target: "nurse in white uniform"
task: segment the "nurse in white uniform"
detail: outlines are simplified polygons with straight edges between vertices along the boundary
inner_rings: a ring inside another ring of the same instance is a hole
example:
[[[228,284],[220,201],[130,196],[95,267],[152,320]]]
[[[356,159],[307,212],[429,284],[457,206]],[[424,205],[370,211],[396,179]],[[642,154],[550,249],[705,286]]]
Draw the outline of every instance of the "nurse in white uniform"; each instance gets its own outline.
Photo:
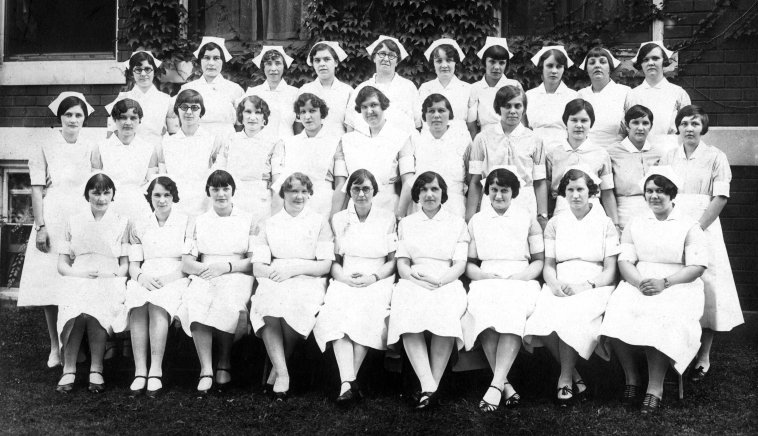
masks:
[[[267,102],[271,111],[268,123],[265,130],[267,135],[281,139],[293,136],[301,130],[303,126],[297,126],[296,132],[296,117],[293,109],[293,105],[298,94],[298,89],[288,84],[283,77],[286,70],[293,63],[293,58],[286,54],[282,46],[263,46],[260,53],[253,59],[253,63],[264,72],[266,79],[262,84],[247,88],[245,95],[256,95]]]
[[[433,42],[423,54],[434,68],[436,78],[422,84],[419,88],[419,102],[417,106],[418,110],[426,98],[435,93],[445,96],[450,103],[452,113],[456,115],[451,121],[451,127],[465,130],[471,88],[470,84],[459,79],[455,74],[457,65],[459,73],[462,69],[462,62],[466,55],[455,40],[448,38],[442,38]],[[422,131],[428,130],[428,124],[422,124]]]
[[[298,94],[311,93],[323,99],[329,108],[329,114],[324,121],[324,128],[339,136],[345,133],[345,123],[346,112],[351,110],[350,97],[354,88],[335,77],[335,70],[348,56],[336,41],[320,41],[313,46],[307,56],[307,64],[313,67],[317,76],[315,80],[301,86]]]

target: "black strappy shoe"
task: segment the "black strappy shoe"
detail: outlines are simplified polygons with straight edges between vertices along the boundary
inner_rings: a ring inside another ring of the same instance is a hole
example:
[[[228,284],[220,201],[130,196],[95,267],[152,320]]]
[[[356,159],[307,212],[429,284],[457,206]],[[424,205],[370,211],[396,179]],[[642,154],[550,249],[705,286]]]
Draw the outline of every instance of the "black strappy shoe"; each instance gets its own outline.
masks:
[[[70,383],[61,385],[61,384],[56,385],[56,391],[60,393],[67,394],[71,392],[73,390],[75,382],[75,377],[76,373],[74,372],[67,372],[62,374],[61,379],[65,376],[68,375],[74,375],[74,381]]]
[[[129,389],[129,397],[132,398],[136,397],[144,393],[146,389],[147,381],[147,377],[145,376],[137,375],[133,378],[136,379],[145,379],[145,386],[139,389]]]
[[[572,404],[574,400],[573,390],[567,385],[562,387],[557,388],[557,395],[570,395],[569,397],[561,398],[560,396],[556,396],[556,404],[560,407],[566,407]]]
[[[93,393],[99,394],[105,391],[105,384],[104,382],[99,384],[98,383],[94,383],[90,381],[89,383],[88,390]],[[93,374],[98,374],[102,377],[103,375],[101,371],[90,371],[90,376]]]
[[[430,410],[434,408],[439,404],[438,394],[439,390],[434,392],[421,392],[419,399],[417,403],[414,408],[416,410]]]
[[[350,388],[345,392],[337,397],[335,401],[338,406],[343,407],[347,407],[354,404],[358,402],[362,399],[362,395],[358,383],[354,380],[352,381],[348,381],[342,382],[342,384],[349,383]]]
[[[690,380],[695,383],[697,383],[702,382],[705,378],[709,371],[710,370],[704,370],[704,366],[696,366],[698,367],[694,368],[690,376]]]
[[[627,384],[625,386],[621,401],[622,405],[628,407],[632,406],[636,406],[639,402],[639,386],[635,385],[631,385]]]
[[[496,412],[499,408],[499,403],[497,404],[490,403],[482,399],[479,403],[479,412],[486,414]],[[504,393],[503,390],[491,384],[488,389],[491,388],[495,389],[500,392],[499,400],[500,398],[501,400]]]
[[[519,394],[514,390],[514,394],[507,398],[504,403],[504,407],[511,409],[518,407],[520,403],[521,398]],[[513,387],[510,382],[506,382],[505,385],[510,385]]]
[[[641,408],[641,412],[643,415],[656,414],[660,409],[662,400],[654,395],[649,393],[646,393],[643,400]]]
[[[588,399],[589,395],[587,384],[581,379],[573,382],[574,388],[573,390],[574,394],[574,401],[584,401]],[[578,385],[581,385],[584,389],[580,390]]]

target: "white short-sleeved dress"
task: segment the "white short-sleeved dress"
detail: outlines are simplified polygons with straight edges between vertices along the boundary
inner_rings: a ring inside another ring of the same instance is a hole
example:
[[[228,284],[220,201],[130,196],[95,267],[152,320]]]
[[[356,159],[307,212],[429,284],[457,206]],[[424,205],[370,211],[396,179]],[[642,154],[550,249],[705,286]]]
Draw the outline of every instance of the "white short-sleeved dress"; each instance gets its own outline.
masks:
[[[211,202],[205,191],[206,182],[213,164],[219,152],[215,136],[202,125],[192,136],[186,136],[181,129],[175,134],[165,138],[161,147],[161,153],[158,157],[159,162],[164,163],[167,172],[177,184],[180,200],[174,207],[180,212],[190,216],[197,216],[205,212],[210,208]]]
[[[345,126],[344,124],[347,112],[354,112],[354,102],[349,101],[353,90],[351,86],[335,78],[330,88],[324,88],[319,79],[312,81],[301,86],[298,95],[305,93],[311,93],[321,98],[326,102],[328,109],[328,116],[323,120],[325,128],[333,135],[340,136],[345,133]]]
[[[545,243],[545,256],[556,259],[557,279],[569,283],[581,283],[598,275],[603,269],[604,258],[619,254],[619,239],[614,224],[604,213],[601,207],[594,205],[591,210],[583,219],[579,220],[569,211],[553,218],[549,221],[544,233]],[[606,308],[607,301],[614,289],[612,285],[586,290],[576,295],[561,297],[556,296],[546,283],[540,292],[534,311],[526,322],[524,336],[524,345],[530,352],[534,347],[543,346],[541,338],[555,332],[561,340],[571,347],[584,359],[588,359],[597,345],[603,316]]]
[[[493,129],[478,134],[473,142],[469,158],[469,175],[480,175],[484,181],[492,170],[509,166],[515,166],[522,183],[517,197],[513,200],[513,204],[527,209],[533,216],[537,216],[537,202],[534,187],[534,181],[545,180],[546,176],[545,153],[542,140],[530,129],[519,124],[509,135]],[[484,195],[481,202],[481,210],[491,209],[489,197]]]
[[[276,180],[271,187],[273,195],[277,195],[285,179],[294,172],[301,172],[308,176],[313,184],[313,194],[310,199],[309,207],[323,216],[329,216],[331,210],[333,193],[333,185],[336,163],[336,154],[339,144],[339,137],[322,128],[314,137],[308,137],[305,131],[293,136],[283,139],[276,144],[271,158],[271,171]]]
[[[471,93],[471,84],[465,82],[454,76],[453,76],[447,86],[443,86],[439,79],[437,78],[424,83],[419,87],[419,101],[417,105],[417,110],[421,110],[424,100],[431,94],[440,94],[447,98],[450,103],[452,110],[452,119],[449,127],[467,132],[467,128],[466,124],[468,112],[468,106]],[[426,131],[429,129],[428,124],[422,123],[422,131]],[[423,120],[423,114],[419,113],[417,118]]]
[[[556,145],[546,154],[546,177],[550,182],[549,193],[556,201],[553,217],[569,209],[565,197],[559,195],[558,190],[561,179],[569,167],[579,165],[586,166],[601,181],[599,187],[600,191],[614,188],[614,182],[610,157],[607,150],[587,140],[574,150],[566,140]],[[591,200],[595,205],[600,206],[599,202],[596,197]]]
[[[641,84],[630,91],[624,105],[624,111],[635,105],[643,105],[652,111],[654,118],[648,140],[657,145],[665,152],[677,147],[677,142],[675,121],[676,113],[683,107],[691,104],[691,99],[685,90],[679,86],[671,83],[664,77],[657,85],[651,86],[645,79]]]
[[[695,356],[700,346],[701,327],[699,321],[703,311],[704,297],[702,280],[698,278],[689,283],[677,284],[665,289],[658,295],[646,296],[637,288],[625,281],[620,283],[609,299],[600,334],[608,338],[616,338],[630,345],[653,347],[669,357],[681,375]],[[705,237],[695,221],[685,216],[675,207],[667,219],[659,221],[651,211],[634,217],[623,234],[619,260],[634,263],[642,278],[661,279],[677,272],[683,267],[693,265],[706,266],[708,262]],[[597,353],[609,361],[611,352],[610,343],[601,339],[602,347],[598,347]]]
[[[119,268],[119,257],[128,255],[128,220],[110,209],[97,222],[90,210],[70,216],[62,240],[58,245],[58,254],[68,254],[73,260],[72,266],[77,269],[94,270],[104,273],[116,273]],[[125,330],[127,326],[127,311],[124,305],[126,277],[97,278],[93,279],[68,276],[62,276],[59,281],[58,304],[59,308],[57,324],[61,345],[65,347],[72,328],[74,319],[83,314],[91,315],[110,334]]]
[[[427,171],[433,171],[441,175],[447,185],[448,200],[441,206],[452,214],[463,218],[465,214],[466,194],[467,189],[466,180],[468,163],[466,157],[470,149],[471,139],[467,130],[450,128],[443,134],[441,138],[437,139],[427,130],[423,131],[418,135],[411,136],[411,141],[399,152],[399,174],[415,173],[416,177]],[[411,212],[419,211],[421,207],[414,203],[411,207]]]
[[[525,92],[528,103],[526,114],[529,125],[543,141],[546,152],[566,141],[567,135],[566,126],[563,122],[562,117],[566,104],[579,97],[578,93],[561,82],[554,93],[548,93],[544,87],[544,83]]]
[[[662,156],[662,152],[659,146],[646,141],[641,149],[637,149],[627,137],[622,141],[610,145],[607,150],[611,160],[614,185],[614,191],[616,198],[619,224],[623,229],[632,217],[644,213],[648,210],[640,183],[650,167],[658,164]]]
[[[314,260],[334,260],[334,245],[332,233],[328,223],[323,216],[306,207],[297,216],[293,216],[283,209],[258,225],[254,239],[253,254],[251,262],[286,266]],[[326,289],[326,278],[300,275],[288,279],[282,282],[276,282],[267,278],[258,278],[258,286],[251,300],[251,310],[250,317],[255,334],[260,336],[266,317],[281,318],[293,329],[305,339],[309,336],[316,322],[316,317],[323,302]]]
[[[102,169],[114,182],[116,190],[111,208],[118,214],[124,216],[133,221],[141,218],[151,212],[149,205],[144,196],[144,185],[151,160],[156,151],[155,146],[137,135],[128,146],[123,144],[115,134],[99,144],[93,152],[93,162],[99,159],[102,164]]]
[[[625,114],[624,105],[628,94],[632,89],[625,85],[619,84],[611,80],[606,85],[600,92],[594,92],[591,85],[578,91],[579,97],[592,104],[595,116],[595,120],[589,134],[589,139],[599,146],[606,148],[622,139],[621,132],[621,128]]]
[[[44,201],[44,221],[50,242],[50,248],[47,254],[37,249],[35,241],[37,232],[32,230],[26,250],[23,271],[19,288],[18,307],[55,305],[57,301],[56,283],[60,277],[57,271],[57,265],[59,249],[57,244],[62,243],[66,219],[90,206],[83,199],[83,188],[90,174],[90,155],[92,145],[80,139],[74,144],[67,143],[60,132],[56,130],[49,141],[34,150],[29,160],[29,173],[32,186],[46,186]]]
[[[395,185],[399,180],[399,155],[410,135],[404,131],[395,128],[387,122],[377,135],[371,136],[357,131],[346,133],[341,139],[340,146],[335,157],[335,176],[342,176],[348,178],[352,172],[361,169],[366,169],[374,175],[379,186],[379,192],[374,194],[373,205],[394,212],[399,198],[398,192]]]
[[[236,188],[234,195],[234,202],[244,210],[249,211],[253,216],[254,223],[271,216],[271,209],[272,191],[268,188],[271,181],[271,162],[275,141],[261,132],[253,137],[249,137],[243,132],[236,132],[228,141],[219,154],[216,166],[229,172],[235,180]]]
[[[224,274],[209,281],[195,275],[189,276],[190,284],[183,294],[182,303],[177,313],[186,334],[191,336],[191,323],[197,323],[212,327],[223,332],[239,335],[247,331],[246,319],[248,311],[247,304],[251,294],[254,279],[250,274],[236,272]],[[238,208],[234,207],[230,216],[221,217],[212,209],[196,218],[193,237],[185,241],[184,254],[196,256],[199,261],[205,264],[236,261],[245,257],[246,253],[251,252],[250,237],[252,225],[252,215]]]
[[[281,139],[293,136],[294,134],[293,125],[296,120],[296,115],[294,109],[294,103],[298,95],[298,88],[290,85],[283,78],[275,89],[271,89],[269,82],[265,81],[261,84],[247,89],[244,95],[255,95],[266,101],[271,111],[267,124],[264,131],[267,135]]]
[[[166,131],[166,118],[170,109],[172,110],[172,98],[167,94],[158,90],[153,84],[147,92],[143,92],[136,86],[129,91],[124,92],[120,92],[116,100],[127,98],[134,100],[140,104],[144,114],[140,122],[139,133],[145,140],[155,146],[160,144]],[[107,125],[109,131],[116,131],[115,124],[112,117],[108,117]]]
[[[234,102],[239,98],[245,94],[243,90],[237,83],[227,80],[220,74],[209,83],[205,77],[183,84],[180,90],[191,89],[196,91],[201,94],[205,108],[205,112],[200,121],[202,126],[213,135],[232,135],[235,131],[234,126],[237,120]],[[172,106],[175,98],[172,99]]]
[[[345,124],[367,136],[370,131],[368,125],[359,112],[355,112],[355,101],[358,94],[365,86],[372,86],[381,91],[391,101],[388,109],[384,112],[388,125],[400,130],[407,134],[413,133],[417,127],[421,126],[420,110],[418,107],[418,91],[414,83],[396,73],[390,83],[376,83],[376,73],[371,78],[357,86],[351,95],[346,113]]]
[[[329,342],[346,337],[356,343],[372,348],[382,350],[386,349],[387,333],[387,321],[395,276],[394,274],[366,287],[356,288],[333,279],[328,287],[323,306],[320,311],[313,331],[315,339],[323,352],[326,348]],[[335,236],[335,253],[343,257],[342,269],[346,275],[358,272],[367,275],[375,273],[386,261],[386,256],[396,250],[397,240],[395,217],[391,212],[378,208],[373,208],[363,222],[360,221],[351,202],[346,210],[336,213],[332,219],[332,226]]]
[[[542,230],[534,215],[522,208],[510,207],[501,216],[491,208],[474,215],[468,225],[471,240],[468,255],[475,254],[474,258],[481,260],[481,270],[486,273],[496,273],[506,276],[521,272],[528,267],[532,255],[544,252]],[[475,345],[479,336],[484,330],[491,329],[500,334],[514,334],[522,338],[526,321],[533,311],[540,289],[539,283],[535,280],[486,279],[472,281],[470,285],[467,310],[462,320],[462,325],[466,349],[471,350]]]
[[[182,267],[182,255],[184,250],[185,234],[187,230],[188,216],[177,211],[173,211],[161,227],[153,213],[131,225],[129,236],[129,262],[142,262],[141,268],[142,274],[156,278],[180,272]],[[177,278],[154,291],[147,290],[133,278],[127,282],[125,306],[129,310],[140,307],[148,303],[158,306],[166,311],[171,321],[177,313],[182,301],[182,296],[189,283],[189,278]]]
[[[684,183],[674,200],[675,204],[682,209],[683,214],[698,221],[714,196],[722,196],[729,197],[730,184],[732,176],[730,167],[725,154],[720,150],[701,142],[688,159],[682,145],[670,151],[661,159],[661,165],[671,165]],[[720,220],[718,217],[705,231],[709,256],[708,267],[702,277],[705,291],[705,306],[701,324],[705,328],[721,331],[728,331],[744,322],[731,267],[724,241]]]
[[[429,332],[438,336],[455,338],[458,350],[464,346],[461,319],[465,312],[467,304],[466,292],[460,280],[456,280],[441,287],[431,290],[423,288],[406,279],[400,279],[394,288],[391,305],[387,344],[393,348],[397,348],[403,334]],[[441,209],[434,217],[429,219],[423,210],[401,219],[398,229],[399,242],[396,257],[410,259],[413,270],[437,276],[442,274],[456,261],[467,261],[469,234],[464,220]]]
[[[494,102],[497,91],[507,85],[523,88],[517,80],[509,79],[504,74],[494,86],[489,86],[484,77],[479,81],[472,84],[468,106],[467,122],[471,123],[475,121],[479,123],[482,132],[499,131],[502,133],[500,112],[494,109]]]

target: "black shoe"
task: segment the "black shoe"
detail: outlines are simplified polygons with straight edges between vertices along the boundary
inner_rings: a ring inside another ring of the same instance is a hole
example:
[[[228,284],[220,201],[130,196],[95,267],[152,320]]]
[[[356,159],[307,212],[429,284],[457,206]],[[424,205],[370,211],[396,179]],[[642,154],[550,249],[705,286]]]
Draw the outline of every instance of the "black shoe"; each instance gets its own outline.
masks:
[[[504,403],[504,407],[511,409],[518,407],[520,403],[521,398],[519,394],[515,391],[514,394],[507,398]],[[507,382],[506,381],[505,385],[509,385],[511,383]]]
[[[161,387],[155,390],[148,390],[146,385],[146,396],[149,398],[155,398],[161,394],[163,390],[162,377],[163,376],[150,376],[146,378],[149,379],[156,379],[160,381],[161,381]]]
[[[697,366],[693,371],[690,376],[690,380],[695,383],[697,383],[702,382],[705,378],[709,371],[710,370],[704,370],[704,366]]]
[[[267,397],[272,398],[273,398],[274,393],[273,389],[275,385],[267,383],[263,386],[261,393]]]
[[[99,394],[105,391],[105,384],[103,383],[100,384],[89,382],[88,390],[93,393]],[[98,374],[102,376],[102,372],[100,371],[90,371],[90,375],[94,374]]]
[[[565,386],[557,388],[557,394],[561,395],[571,395],[568,397],[564,397],[556,396],[556,404],[560,407],[566,407],[572,404],[574,400],[573,390],[568,386]]]
[[[285,391],[281,392],[273,392],[273,402],[276,403],[285,403],[288,401],[289,397],[289,391]]]
[[[419,400],[415,406],[415,410],[430,410],[434,408],[439,405],[438,391],[433,392],[421,392]]]
[[[496,412],[499,408],[500,405],[499,402],[496,404],[487,402],[483,398],[479,403],[479,411],[484,414]],[[491,388],[495,389],[500,392],[500,395],[497,400],[501,400],[503,395],[503,390],[491,384],[488,389]]]
[[[585,382],[581,379],[573,382],[574,386],[573,393],[574,393],[573,397],[574,401],[584,401],[588,399],[589,394],[587,386]],[[579,389],[580,385],[584,388],[581,390]]]
[[[642,403],[641,409],[641,413],[645,415],[653,414],[657,413],[660,409],[661,405],[661,399],[652,394],[646,393]]]
[[[67,394],[71,392],[73,390],[75,381],[67,384],[61,385],[62,384],[58,384],[56,387],[56,391],[60,393]],[[63,378],[63,376],[70,375],[74,375],[75,377],[76,373],[74,372],[66,372],[68,373],[63,373],[61,378]]]
[[[355,381],[351,381],[349,382],[341,382],[344,384],[346,383],[350,385],[350,388],[343,394],[338,396],[336,400],[336,404],[341,407],[347,407],[355,403],[360,401],[362,397],[358,383]]]
[[[217,391],[222,393],[228,391],[230,387],[232,382],[231,379],[231,372],[229,368],[217,368],[216,370],[217,376],[219,371],[224,372],[225,372],[230,375],[230,380],[224,383],[221,383],[217,381],[218,377],[216,377],[216,381],[215,382],[217,389]]]
[[[200,390],[202,389],[197,389],[197,393],[201,396],[207,396],[210,392],[213,386],[213,378],[215,378],[211,375],[200,375],[198,380],[198,384],[202,379],[206,378],[210,378],[212,382],[210,387],[208,389]]]
[[[145,381],[145,386],[139,389],[132,389],[130,388],[129,392],[129,396],[132,398],[136,397],[144,393],[145,392],[147,383]],[[147,380],[147,378],[148,377],[139,375],[134,377],[135,380],[140,378],[143,379]]]
[[[624,391],[621,401],[622,405],[628,407],[632,406],[636,406],[639,402],[639,386],[626,384]]]

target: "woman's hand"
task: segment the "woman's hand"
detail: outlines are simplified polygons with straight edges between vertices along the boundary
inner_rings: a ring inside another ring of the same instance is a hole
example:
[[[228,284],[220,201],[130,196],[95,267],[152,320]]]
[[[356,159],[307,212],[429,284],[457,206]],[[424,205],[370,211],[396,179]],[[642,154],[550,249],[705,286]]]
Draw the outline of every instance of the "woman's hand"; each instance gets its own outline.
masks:
[[[578,283],[568,284],[563,291],[567,296],[576,295],[591,288],[591,285],[585,282],[581,282],[583,283]]]
[[[39,251],[46,253],[50,250],[50,241],[49,236],[47,232],[46,227],[42,227],[37,231],[36,238],[36,246]]]
[[[417,270],[411,270],[411,277],[419,281],[422,281],[428,283],[434,287],[432,288],[436,288],[441,286],[439,278],[425,273],[416,271]]]
[[[229,264],[225,262],[219,262],[217,263],[213,263],[208,265],[207,269],[204,270],[198,275],[202,278],[206,280],[210,280],[217,277],[229,272]]]
[[[154,291],[160,289],[163,285],[163,281],[158,277],[154,277],[147,275],[143,273],[140,273],[137,282],[142,286],[150,291]]]
[[[411,282],[425,289],[432,290],[438,289],[439,287],[435,284],[433,284],[424,280],[421,280],[416,278],[412,275],[410,279]]]
[[[554,295],[558,297],[565,297],[571,295],[567,293],[567,290],[569,285],[565,283],[560,281],[557,281],[551,285],[549,285]]]
[[[643,295],[652,296],[660,294],[665,288],[664,280],[662,279],[647,278],[641,280],[638,287]]]
[[[503,277],[503,278],[511,280],[515,280],[526,281],[531,280],[526,272],[522,271],[523,272],[515,273],[507,277]]]
[[[349,284],[354,287],[365,287],[370,285],[376,282],[374,275],[368,275],[356,272],[356,273],[351,274],[349,278],[350,282]]]
[[[73,276],[82,278],[95,279],[99,277],[99,272],[96,270],[87,270],[83,269],[81,270],[76,270],[75,275]],[[111,277],[113,277],[113,274],[111,274]]]
[[[270,267],[268,278],[276,282],[281,282],[286,280],[292,277],[293,275],[288,268],[275,264]]]

